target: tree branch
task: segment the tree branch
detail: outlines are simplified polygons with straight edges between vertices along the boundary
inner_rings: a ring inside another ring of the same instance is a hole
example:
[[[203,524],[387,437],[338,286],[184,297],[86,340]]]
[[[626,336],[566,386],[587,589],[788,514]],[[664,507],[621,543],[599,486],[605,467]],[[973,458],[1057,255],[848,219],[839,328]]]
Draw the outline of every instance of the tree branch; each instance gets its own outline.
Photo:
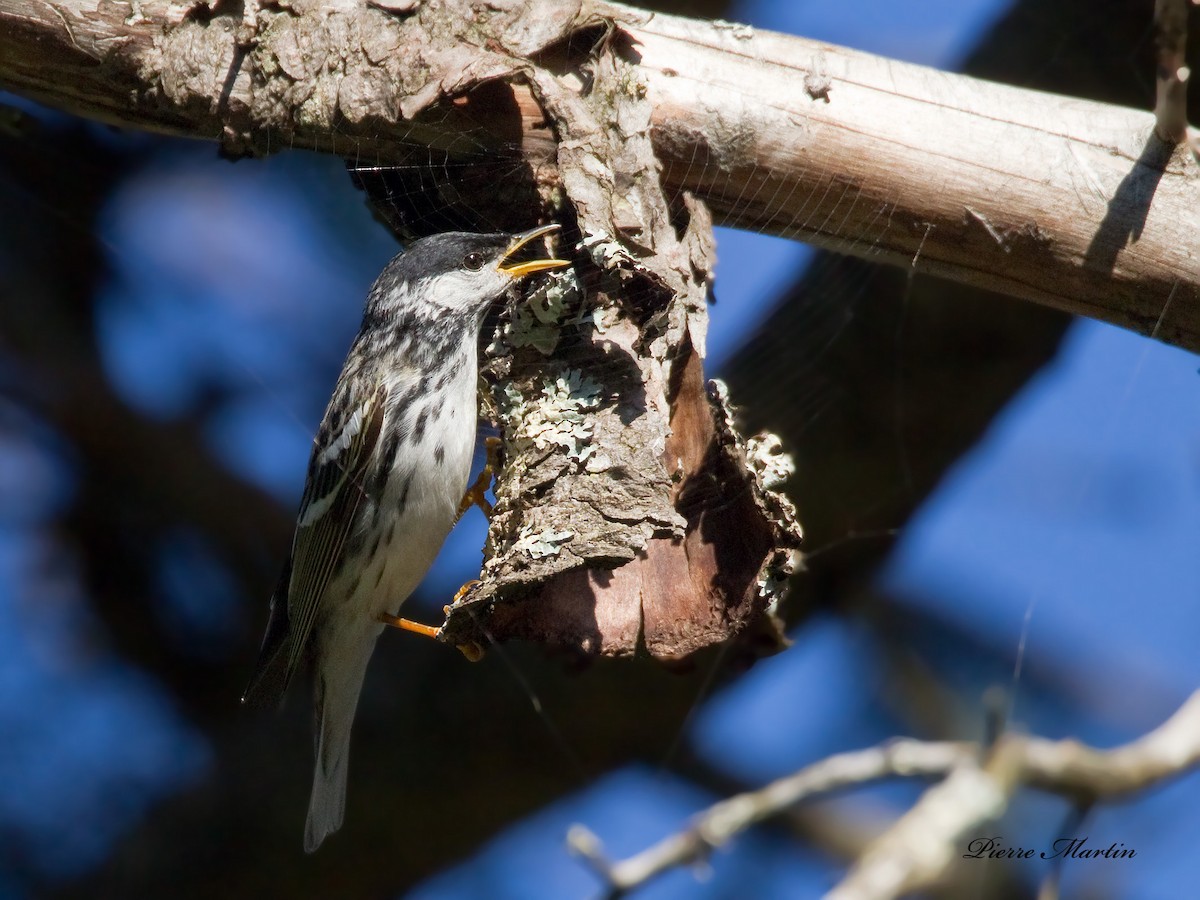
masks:
[[[1001,816],[1017,787],[1024,785],[1067,796],[1082,805],[1113,799],[1180,775],[1200,763],[1200,694],[1198,690],[1161,726],[1129,744],[1108,751],[1089,747],[1072,740],[1055,741],[1014,734],[1004,735],[981,761],[984,750],[976,744],[899,739],[873,748],[831,756],[763,788],[724,800],[698,816],[691,827],[629,858],[615,863],[605,860],[599,840],[583,826],[574,826],[568,836],[568,847],[585,859],[603,880],[612,898],[623,895],[670,869],[703,861],[711,851],[755,824],[779,815],[798,803],[842,789],[892,777],[947,777],[923,795],[918,803],[867,849],[848,876],[828,896],[837,900],[882,900],[931,886],[962,853],[973,830]]]
[[[568,835],[568,845],[602,877],[614,897],[629,892],[670,869],[703,861],[710,852],[753,825],[781,814],[797,804],[831,792],[893,776],[932,777],[946,774],[971,754],[972,745],[947,742],[929,743],[908,739],[900,739],[873,748],[834,755],[776,781],[759,790],[734,796],[717,804],[699,816],[690,828],[670,837],[632,857],[613,864],[604,859],[599,839],[582,825],[573,826]]]
[[[802,238],[822,246],[888,261],[1127,327],[1194,350],[1200,349],[1200,258],[1190,250],[1200,229],[1199,170],[1190,154],[1158,143],[1152,114],[996,85],[797,38],[634,10],[594,0],[576,5],[545,0],[475,5],[453,0],[422,3],[413,14],[394,14],[369,5],[293,2],[260,9],[248,28],[235,13],[148,1],[137,8],[106,0],[0,0],[0,86],[64,109],[121,124],[220,140],[232,152],[265,152],[283,146],[307,147],[394,165],[442,151],[461,164],[504,157],[552,182],[557,149],[525,76],[540,65],[558,66],[569,39],[602,22],[615,23],[650,102],[652,142],[671,190],[692,192],[711,205],[718,222]],[[509,104],[471,104],[471,90],[498,79],[511,84]]]
[[[667,182],[693,190],[711,206],[716,222],[801,238],[824,248],[885,261],[1127,327],[1193,349],[1200,349],[1200,262],[1189,252],[1200,227],[1200,207],[1195,203],[1200,169],[1189,154],[1158,144],[1148,113],[980,81],[763,31],[739,40],[737,33],[679,19],[657,18],[633,29],[656,107],[656,123]]]

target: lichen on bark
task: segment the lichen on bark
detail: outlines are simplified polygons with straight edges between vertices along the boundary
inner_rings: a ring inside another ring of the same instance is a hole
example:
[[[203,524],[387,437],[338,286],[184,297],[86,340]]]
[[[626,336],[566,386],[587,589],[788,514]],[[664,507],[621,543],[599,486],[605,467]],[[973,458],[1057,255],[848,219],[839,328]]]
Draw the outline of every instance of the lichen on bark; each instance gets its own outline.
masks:
[[[526,75],[557,136],[557,182],[576,245],[562,248],[577,260],[576,275],[559,278],[510,312],[493,337],[484,370],[491,385],[489,415],[501,426],[507,461],[499,475],[481,582],[448,612],[441,638],[458,645],[519,638],[585,655],[629,656],[642,650],[667,663],[685,660],[700,649],[735,638],[752,653],[772,652],[784,644],[773,613],[796,561],[800,533],[789,503],[751,467],[722,389],[703,380],[702,361],[715,242],[706,206],[688,194],[669,200],[663,190],[651,142],[650,105],[618,32],[604,32],[584,59],[556,71],[534,67]]]

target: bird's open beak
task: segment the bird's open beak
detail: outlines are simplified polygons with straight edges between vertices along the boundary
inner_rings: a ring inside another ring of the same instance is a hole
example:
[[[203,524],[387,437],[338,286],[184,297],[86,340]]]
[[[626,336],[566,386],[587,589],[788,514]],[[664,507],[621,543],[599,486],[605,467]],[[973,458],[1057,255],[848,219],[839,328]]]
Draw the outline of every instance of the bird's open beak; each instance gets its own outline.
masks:
[[[530,242],[544,235],[559,229],[559,224],[551,224],[527,231],[515,236],[497,266],[498,270],[514,278],[518,278],[536,272],[570,265],[570,261],[555,259],[542,259],[509,264],[505,264],[518,250]]]

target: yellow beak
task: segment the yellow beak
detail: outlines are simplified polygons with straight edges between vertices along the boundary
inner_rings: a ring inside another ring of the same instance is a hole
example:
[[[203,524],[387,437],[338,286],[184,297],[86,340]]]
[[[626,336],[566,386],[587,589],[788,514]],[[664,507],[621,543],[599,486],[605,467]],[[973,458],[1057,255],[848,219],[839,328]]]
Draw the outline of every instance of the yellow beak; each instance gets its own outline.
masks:
[[[506,261],[521,248],[533,240],[560,228],[559,224],[550,224],[527,231],[515,236],[497,266],[498,270],[514,278],[519,278],[536,272],[570,265],[570,261],[555,259],[543,259],[505,265]]]

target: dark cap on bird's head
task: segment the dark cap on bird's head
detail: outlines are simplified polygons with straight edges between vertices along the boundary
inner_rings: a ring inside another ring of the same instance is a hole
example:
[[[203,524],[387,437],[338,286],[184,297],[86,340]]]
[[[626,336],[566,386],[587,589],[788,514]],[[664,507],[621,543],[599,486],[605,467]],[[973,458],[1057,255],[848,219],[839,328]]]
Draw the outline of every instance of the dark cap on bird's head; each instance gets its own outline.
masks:
[[[551,224],[517,234],[483,234],[451,232],[428,236],[413,243],[387,265],[372,288],[367,303],[367,318],[383,318],[403,312],[436,316],[458,313],[468,316],[479,316],[494,301],[503,295],[515,280],[533,273],[569,265],[568,261],[551,258],[519,260],[521,250],[538,238],[557,230],[560,226]]]

